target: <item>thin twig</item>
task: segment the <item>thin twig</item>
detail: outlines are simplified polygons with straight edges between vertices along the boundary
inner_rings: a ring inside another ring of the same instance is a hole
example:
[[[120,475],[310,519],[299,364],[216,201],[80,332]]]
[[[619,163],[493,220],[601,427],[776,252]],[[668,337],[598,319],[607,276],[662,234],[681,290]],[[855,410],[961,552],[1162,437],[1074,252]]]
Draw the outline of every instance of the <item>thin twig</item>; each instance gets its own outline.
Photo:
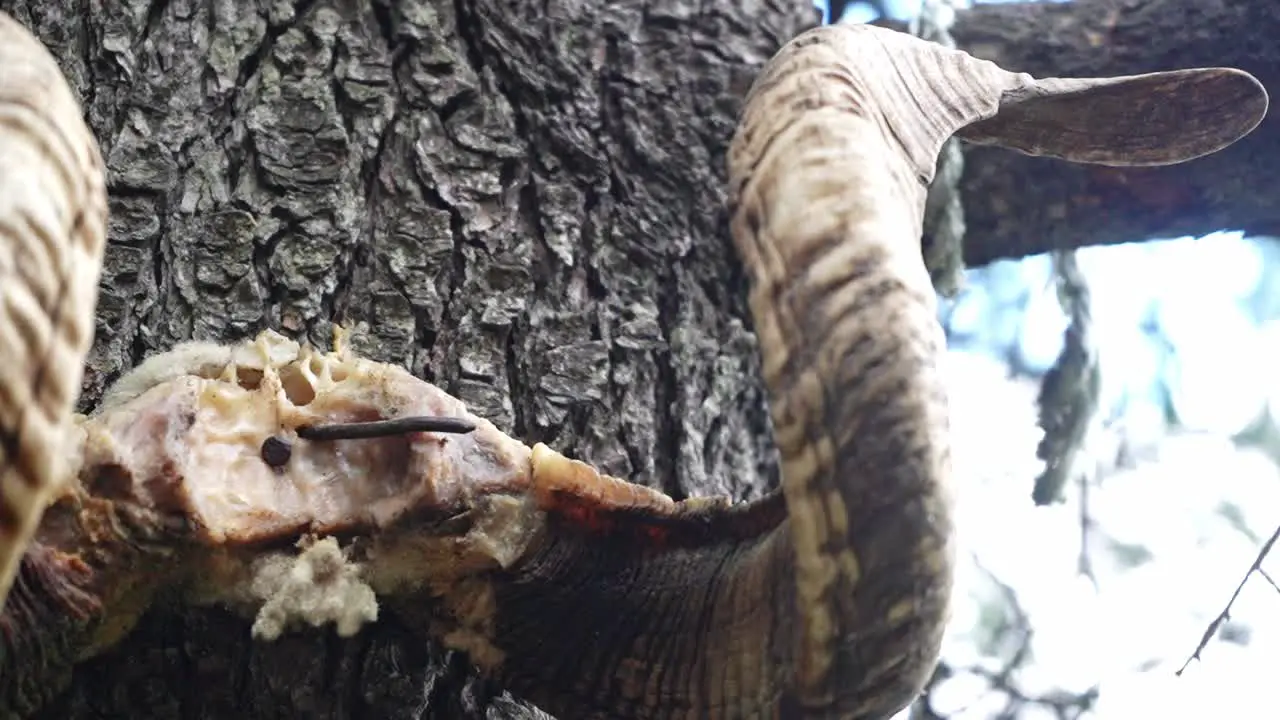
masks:
[[[1258,573],[1278,592],[1280,592],[1280,586],[1264,568],[1258,568]]]
[[[1089,580],[1096,591],[1099,587],[1098,582],[1094,569],[1090,552],[1090,541],[1094,524],[1090,512],[1090,484],[1092,479],[1089,473],[1079,473],[1079,508],[1080,542],[1077,571]]]
[[[1219,629],[1223,623],[1229,619],[1232,607],[1251,575],[1257,572],[1261,572],[1261,565],[1280,536],[1280,526],[1277,526],[1274,532],[1262,547],[1249,569],[1241,580],[1225,607],[1207,627],[1195,650],[1176,673],[1179,677],[1193,660],[1199,660],[1201,652],[1206,648],[1210,640]]]

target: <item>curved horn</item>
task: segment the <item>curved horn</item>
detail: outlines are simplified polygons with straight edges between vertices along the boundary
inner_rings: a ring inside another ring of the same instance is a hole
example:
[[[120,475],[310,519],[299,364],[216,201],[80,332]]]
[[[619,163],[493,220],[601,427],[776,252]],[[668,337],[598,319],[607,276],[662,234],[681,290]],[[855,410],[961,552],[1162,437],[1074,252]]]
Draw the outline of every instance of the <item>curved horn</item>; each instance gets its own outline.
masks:
[[[4,354],[0,367],[0,607],[7,597],[25,550],[45,508],[65,480],[72,413],[80,390],[83,363],[93,339],[95,306],[105,238],[107,210],[103,164],[96,141],[82,119],[81,110],[53,57],[36,38],[8,15],[0,11],[0,164],[0,346]]]
[[[1092,80],[1038,80],[913,37],[870,26],[832,26],[810,31],[788,43],[766,67],[749,95],[729,161],[733,238],[753,285],[750,297],[782,469],[782,495],[741,508],[696,501],[669,509],[567,497],[550,514],[546,539],[496,591],[501,676],[547,709],[573,717],[803,717],[888,718],[917,696],[935,667],[948,610],[953,566],[947,404],[939,366],[945,342],[935,314],[935,295],[920,252],[922,212],[938,149],[950,134],[1073,161],[1118,164],[1159,164],[1183,161],[1225,147],[1255,127],[1265,112],[1268,97],[1257,80],[1237,70],[1209,69]]]

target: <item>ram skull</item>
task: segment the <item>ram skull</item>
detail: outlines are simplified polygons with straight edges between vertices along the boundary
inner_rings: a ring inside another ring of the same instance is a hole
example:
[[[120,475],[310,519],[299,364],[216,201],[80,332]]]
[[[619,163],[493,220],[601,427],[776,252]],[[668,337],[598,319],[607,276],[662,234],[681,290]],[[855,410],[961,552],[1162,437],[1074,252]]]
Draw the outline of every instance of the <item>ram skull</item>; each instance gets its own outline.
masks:
[[[72,414],[92,333],[107,214],[103,163],[76,101],[48,51],[13,19],[0,16],[0,488],[0,715],[32,713],[64,686],[74,665],[115,645],[156,602],[218,603],[244,612],[264,642],[299,624],[332,624],[348,635],[389,607],[544,709],[573,718],[887,718],[916,698],[936,665],[952,587],[953,551],[947,404],[939,364],[945,346],[920,248],[923,205],[940,145],[951,136],[1073,162],[1130,165],[1174,164],[1221,149],[1253,130],[1266,111],[1267,95],[1256,79],[1238,70],[1213,68],[1098,79],[1035,79],[901,33],[859,24],[823,27],[795,37],[766,65],[750,93],[729,156],[731,235],[752,283],[750,299],[782,472],[782,491],[755,502],[683,501],[604,475],[541,444],[528,447],[400,367],[359,358],[340,336],[328,352],[306,347],[270,331],[236,345],[187,344],[152,358],[118,381],[90,416]],[[314,429],[409,417],[445,419],[366,437],[334,437]]]

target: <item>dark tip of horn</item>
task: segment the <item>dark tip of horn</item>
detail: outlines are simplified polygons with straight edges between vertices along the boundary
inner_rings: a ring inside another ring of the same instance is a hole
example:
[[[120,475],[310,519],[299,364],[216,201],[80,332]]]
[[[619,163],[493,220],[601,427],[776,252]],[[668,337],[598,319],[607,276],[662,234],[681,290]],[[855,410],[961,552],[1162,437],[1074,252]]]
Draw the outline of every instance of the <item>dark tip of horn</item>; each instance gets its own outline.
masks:
[[[297,436],[305,440],[326,441],[350,439],[368,439],[386,437],[415,432],[430,432],[456,434],[467,434],[477,429],[474,423],[464,418],[432,416],[411,416],[394,419],[360,422],[338,423],[305,426],[297,428]]]

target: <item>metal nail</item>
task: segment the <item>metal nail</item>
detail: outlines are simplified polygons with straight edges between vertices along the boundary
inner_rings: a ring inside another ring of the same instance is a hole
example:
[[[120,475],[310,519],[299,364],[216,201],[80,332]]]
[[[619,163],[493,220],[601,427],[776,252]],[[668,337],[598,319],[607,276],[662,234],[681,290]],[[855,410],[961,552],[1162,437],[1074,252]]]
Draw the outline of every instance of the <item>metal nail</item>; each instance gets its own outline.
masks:
[[[357,422],[323,424],[298,427],[297,436],[306,440],[323,441],[350,439],[370,439],[400,435],[412,432],[430,432],[454,434],[465,434],[474,431],[477,427],[471,421],[455,417],[429,416],[411,416],[393,419]]]

